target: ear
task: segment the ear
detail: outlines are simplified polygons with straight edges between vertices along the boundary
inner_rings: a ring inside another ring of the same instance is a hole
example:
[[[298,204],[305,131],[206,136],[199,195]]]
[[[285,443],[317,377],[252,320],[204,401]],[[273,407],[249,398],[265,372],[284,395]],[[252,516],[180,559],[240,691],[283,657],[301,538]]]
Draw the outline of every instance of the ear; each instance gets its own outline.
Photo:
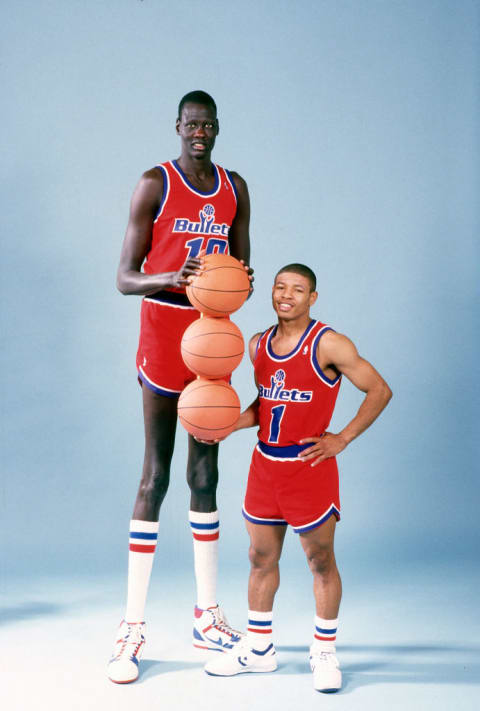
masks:
[[[176,121],[176,133],[179,134],[180,122],[180,118],[177,118]]]
[[[313,306],[316,301],[318,297],[318,292],[314,291],[310,293],[309,302],[310,306]]]
[[[215,119],[216,127],[216,135],[220,134],[219,133],[219,123],[217,118]]]

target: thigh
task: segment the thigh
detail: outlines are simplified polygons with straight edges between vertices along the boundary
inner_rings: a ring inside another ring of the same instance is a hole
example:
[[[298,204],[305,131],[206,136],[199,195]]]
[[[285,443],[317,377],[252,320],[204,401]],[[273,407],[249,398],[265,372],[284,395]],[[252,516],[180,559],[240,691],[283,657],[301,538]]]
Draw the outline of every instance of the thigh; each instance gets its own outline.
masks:
[[[187,472],[196,470],[200,467],[208,471],[213,471],[217,469],[218,465],[218,457],[219,445],[215,444],[211,445],[200,442],[191,435],[189,433],[188,438],[188,453]]]
[[[146,387],[158,394],[175,399],[189,382],[193,380],[195,376],[182,361],[180,344],[184,331],[198,316],[198,312],[192,309],[188,310],[179,309],[156,303],[152,303],[145,300],[142,302],[141,319],[141,327],[136,361],[139,379]]]
[[[284,540],[287,528],[286,524],[284,525],[272,525],[256,524],[246,520],[246,526],[250,539],[251,545],[255,552],[261,555],[268,555],[279,559],[281,555]]]
[[[313,557],[320,553],[324,553],[333,552],[334,546],[334,539],[337,521],[335,516],[331,515],[324,523],[309,531],[299,534],[300,540],[307,557]]]
[[[142,384],[143,411],[144,415],[145,438],[146,458],[150,459],[165,460],[169,462],[173,453],[177,420],[177,398],[172,398],[163,396],[156,393]]]
[[[259,453],[258,449],[254,448],[248,478],[243,510],[243,515],[246,520],[254,524],[273,526],[285,526],[287,522],[279,505],[277,496],[276,475],[276,463],[269,460]]]

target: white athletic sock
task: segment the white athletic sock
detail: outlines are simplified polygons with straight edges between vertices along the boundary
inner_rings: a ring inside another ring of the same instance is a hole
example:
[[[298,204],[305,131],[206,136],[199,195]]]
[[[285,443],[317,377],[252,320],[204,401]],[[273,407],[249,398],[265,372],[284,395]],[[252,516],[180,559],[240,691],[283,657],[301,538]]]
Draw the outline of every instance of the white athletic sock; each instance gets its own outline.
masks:
[[[159,523],[155,522],[136,520],[130,520],[130,536],[128,572],[128,586],[126,610],[124,619],[129,623],[144,622],[144,612],[146,599],[157,541]]]
[[[320,651],[335,653],[336,649],[336,644],[335,646],[337,628],[338,622],[338,618],[332,620],[328,620],[315,615],[314,620],[315,629],[314,630],[314,638],[313,647]]]
[[[217,606],[216,591],[219,529],[219,520],[218,511],[204,513],[189,511],[189,519],[193,537],[194,565],[197,589],[197,607],[205,609]]]
[[[248,610],[248,622],[246,638],[252,648],[261,651],[263,651],[269,647],[272,642],[272,629],[273,611],[264,612]]]

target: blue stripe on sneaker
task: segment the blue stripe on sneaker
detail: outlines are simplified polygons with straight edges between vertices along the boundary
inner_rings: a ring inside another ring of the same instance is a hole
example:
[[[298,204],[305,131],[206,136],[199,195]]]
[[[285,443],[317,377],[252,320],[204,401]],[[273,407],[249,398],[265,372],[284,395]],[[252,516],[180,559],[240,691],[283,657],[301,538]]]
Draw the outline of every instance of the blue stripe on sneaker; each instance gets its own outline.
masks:
[[[272,643],[263,651],[261,651],[253,649],[251,651],[255,654],[261,656],[263,656],[273,648],[273,644]]]

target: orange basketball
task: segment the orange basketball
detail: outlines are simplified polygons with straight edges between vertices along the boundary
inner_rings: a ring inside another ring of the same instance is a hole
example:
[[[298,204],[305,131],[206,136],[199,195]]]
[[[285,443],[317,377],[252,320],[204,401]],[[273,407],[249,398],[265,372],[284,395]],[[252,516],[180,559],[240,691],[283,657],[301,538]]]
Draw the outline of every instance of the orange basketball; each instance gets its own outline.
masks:
[[[241,331],[233,322],[226,318],[217,318],[205,317],[195,320],[185,331],[181,343],[181,351],[183,359],[188,368],[198,375],[210,378],[221,378],[231,373],[241,362],[244,352],[244,341]]]
[[[178,415],[181,423],[189,433],[200,439],[213,440],[225,437],[232,431],[240,415],[240,404],[238,396],[234,389],[223,380],[209,380],[202,378],[197,378],[184,389],[178,400]]]
[[[200,275],[194,276],[191,282],[186,289],[187,296],[194,307],[204,314],[215,317],[225,316],[239,309],[247,298],[250,290],[250,282],[246,271],[242,263],[230,255],[224,254],[209,254],[204,257],[204,270]]]

